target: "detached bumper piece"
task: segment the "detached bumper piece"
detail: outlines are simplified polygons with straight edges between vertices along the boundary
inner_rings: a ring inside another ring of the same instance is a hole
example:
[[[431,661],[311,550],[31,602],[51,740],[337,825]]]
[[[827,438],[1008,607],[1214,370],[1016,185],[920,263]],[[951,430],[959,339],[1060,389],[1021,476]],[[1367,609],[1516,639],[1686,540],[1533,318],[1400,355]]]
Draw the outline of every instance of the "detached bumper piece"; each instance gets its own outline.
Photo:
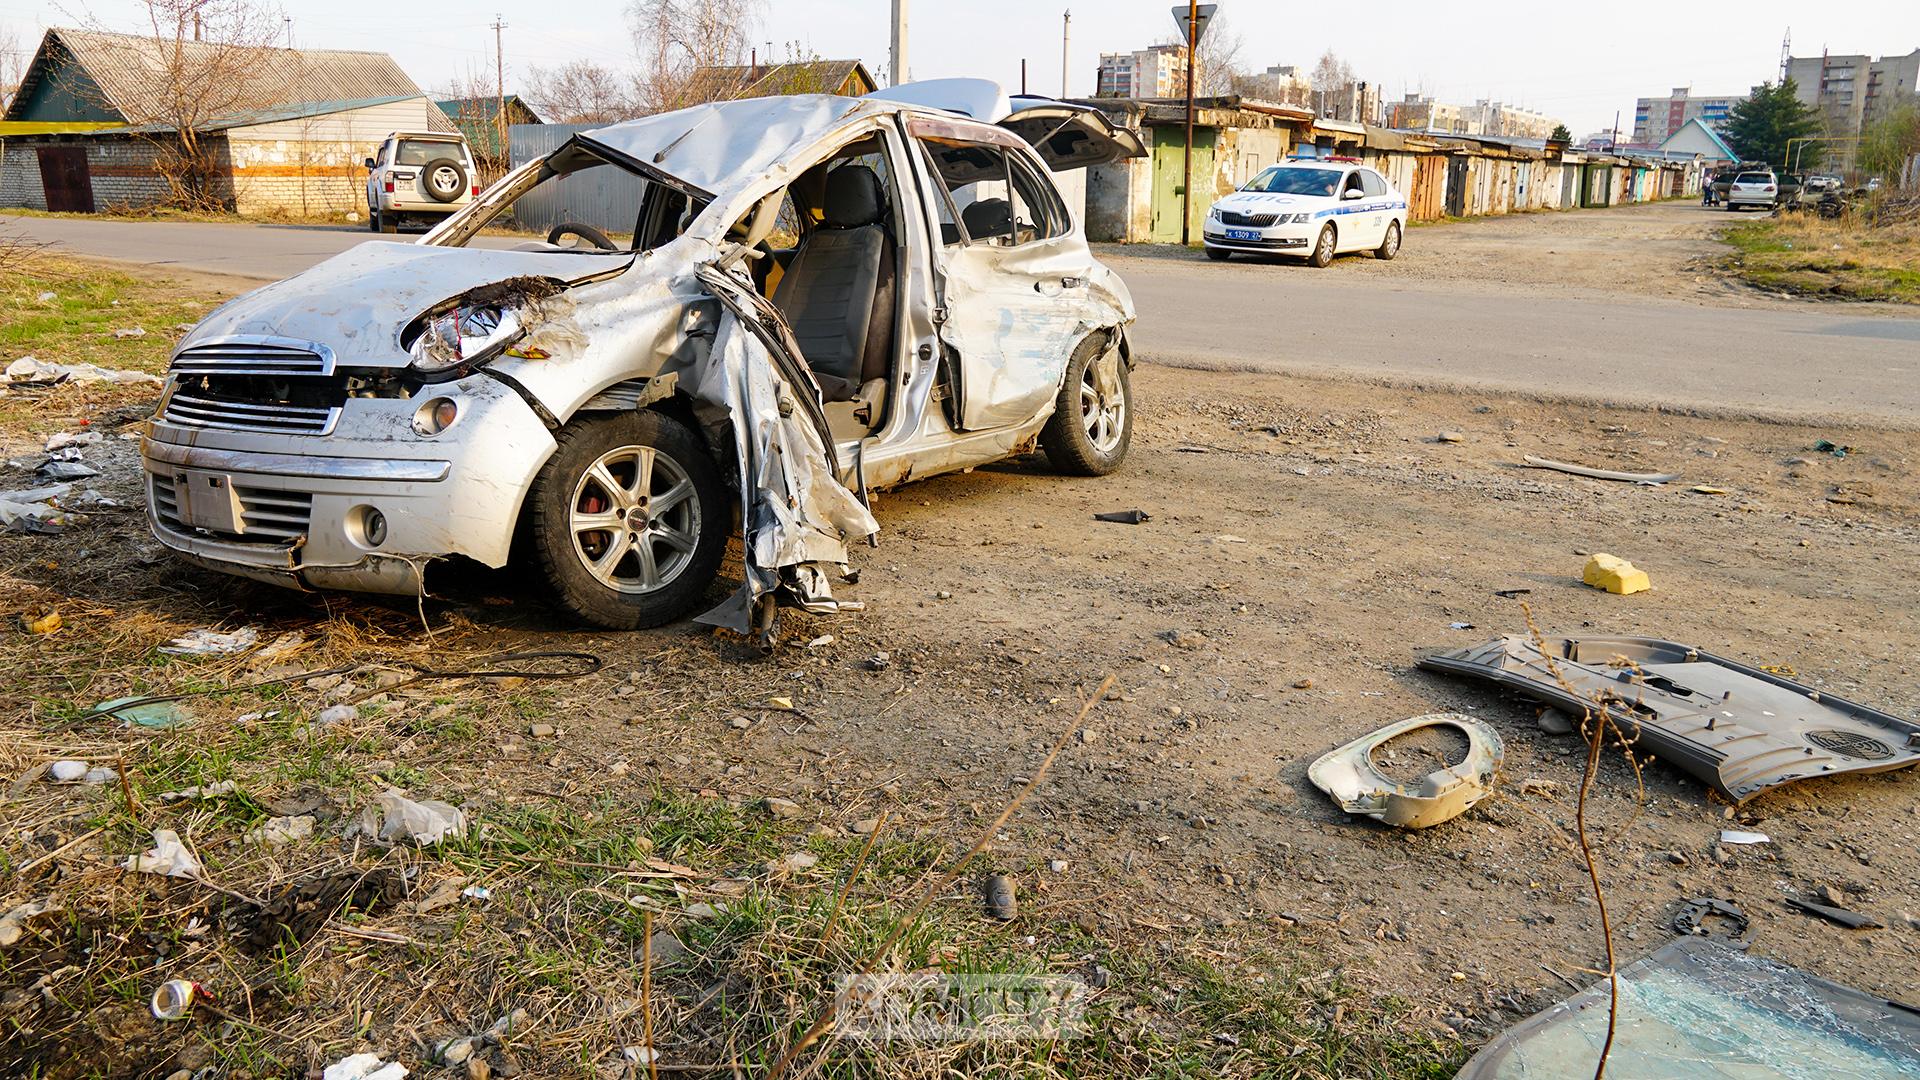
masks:
[[[1492,792],[1505,749],[1499,734],[1481,720],[1462,714],[1433,714],[1410,718],[1387,726],[1324,755],[1309,766],[1309,779],[1351,815],[1373,817],[1389,825],[1407,828],[1426,828],[1455,818]],[[1461,762],[1432,772],[1416,781],[1401,784],[1381,773],[1372,762],[1374,752],[1389,741],[1411,731],[1440,726],[1456,728],[1468,738],[1469,750]]]
[[[1920,763],[1920,725],[1814,689],[1787,678],[1671,641],[1636,637],[1565,638],[1547,641],[1566,686],[1549,671],[1548,659],[1527,636],[1509,636],[1476,647],[1420,658],[1421,668],[1486,679],[1563,710],[1578,713],[1600,706],[1641,748],[1703,780],[1737,805],[1775,787],[1814,776],[1888,771]]]

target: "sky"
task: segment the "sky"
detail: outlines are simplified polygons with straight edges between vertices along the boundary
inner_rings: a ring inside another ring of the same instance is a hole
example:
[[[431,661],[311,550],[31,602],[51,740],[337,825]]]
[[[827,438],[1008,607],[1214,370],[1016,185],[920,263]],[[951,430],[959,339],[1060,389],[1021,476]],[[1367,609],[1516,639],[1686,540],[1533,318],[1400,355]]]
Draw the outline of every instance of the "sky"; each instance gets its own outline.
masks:
[[[1920,1],[1884,0],[1812,5],[1796,0],[1608,6],[1549,3],[1533,8],[1447,0],[1295,3],[1276,0],[1221,0],[1221,18],[1242,38],[1241,63],[1252,70],[1285,63],[1307,70],[1330,48],[1391,99],[1420,90],[1462,104],[1489,97],[1553,114],[1578,136],[1611,127],[1616,110],[1630,129],[1635,99],[1688,85],[1700,94],[1737,94],[1777,75],[1783,35],[1790,31],[1794,56],[1830,52],[1904,55],[1920,47]],[[352,4],[331,0],[280,0],[296,46],[387,50],[424,88],[439,88],[468,73],[492,75],[495,17],[503,19],[508,91],[516,91],[530,70],[582,57],[615,66],[631,63],[620,0],[451,0]],[[910,0],[908,64],[913,78],[978,75],[1018,89],[1021,58],[1027,59],[1029,89],[1056,94],[1060,88],[1062,12],[1072,9],[1067,95],[1091,94],[1099,53],[1142,48],[1176,34],[1167,0]],[[756,39],[783,55],[791,42],[827,58],[860,58],[885,81],[891,0],[765,0]],[[139,0],[0,0],[0,39],[8,27],[29,51],[47,26],[75,24],[86,13],[105,25],[139,26]]]

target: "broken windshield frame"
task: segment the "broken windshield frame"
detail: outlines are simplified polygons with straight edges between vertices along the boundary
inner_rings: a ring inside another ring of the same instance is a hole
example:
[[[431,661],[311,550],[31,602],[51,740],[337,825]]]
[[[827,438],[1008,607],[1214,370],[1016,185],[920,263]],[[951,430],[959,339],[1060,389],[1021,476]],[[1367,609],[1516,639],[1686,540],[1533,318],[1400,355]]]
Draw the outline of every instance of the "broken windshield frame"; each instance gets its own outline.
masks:
[[[621,155],[576,138],[545,157],[518,167],[465,208],[428,233],[419,243],[430,246],[465,247],[487,227],[505,224],[518,200],[541,185],[594,168],[617,168],[645,181],[644,194],[634,209],[633,242],[612,252],[595,248],[553,248],[558,252],[577,251],[584,254],[627,254],[654,247],[681,234],[707,206],[706,199],[692,199],[682,191],[663,185],[651,171],[636,168]],[[658,203],[669,196],[680,204],[671,222],[661,222]]]

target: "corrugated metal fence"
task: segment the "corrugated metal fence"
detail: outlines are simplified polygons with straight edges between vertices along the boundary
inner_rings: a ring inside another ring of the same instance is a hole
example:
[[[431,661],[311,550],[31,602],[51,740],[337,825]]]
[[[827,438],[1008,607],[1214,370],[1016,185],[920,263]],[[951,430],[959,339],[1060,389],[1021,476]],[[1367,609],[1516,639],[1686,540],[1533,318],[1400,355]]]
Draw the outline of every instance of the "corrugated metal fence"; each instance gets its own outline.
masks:
[[[522,227],[545,232],[564,220],[581,223],[612,233],[632,233],[646,182],[624,170],[610,166],[600,166],[542,184],[515,202],[514,213]],[[558,149],[575,133],[605,126],[596,124],[510,125],[509,129],[509,156],[513,167]]]

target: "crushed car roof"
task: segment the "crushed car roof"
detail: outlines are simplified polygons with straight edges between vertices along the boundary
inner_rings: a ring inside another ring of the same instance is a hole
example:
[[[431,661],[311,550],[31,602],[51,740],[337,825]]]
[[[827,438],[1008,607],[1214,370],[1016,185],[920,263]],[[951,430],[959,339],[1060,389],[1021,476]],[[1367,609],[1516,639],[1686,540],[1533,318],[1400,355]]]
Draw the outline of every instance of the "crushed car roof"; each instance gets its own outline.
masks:
[[[757,176],[795,152],[817,142],[856,111],[893,111],[905,106],[830,95],[797,95],[716,102],[624,122],[582,133],[581,138],[708,194],[714,193],[745,177]]]

